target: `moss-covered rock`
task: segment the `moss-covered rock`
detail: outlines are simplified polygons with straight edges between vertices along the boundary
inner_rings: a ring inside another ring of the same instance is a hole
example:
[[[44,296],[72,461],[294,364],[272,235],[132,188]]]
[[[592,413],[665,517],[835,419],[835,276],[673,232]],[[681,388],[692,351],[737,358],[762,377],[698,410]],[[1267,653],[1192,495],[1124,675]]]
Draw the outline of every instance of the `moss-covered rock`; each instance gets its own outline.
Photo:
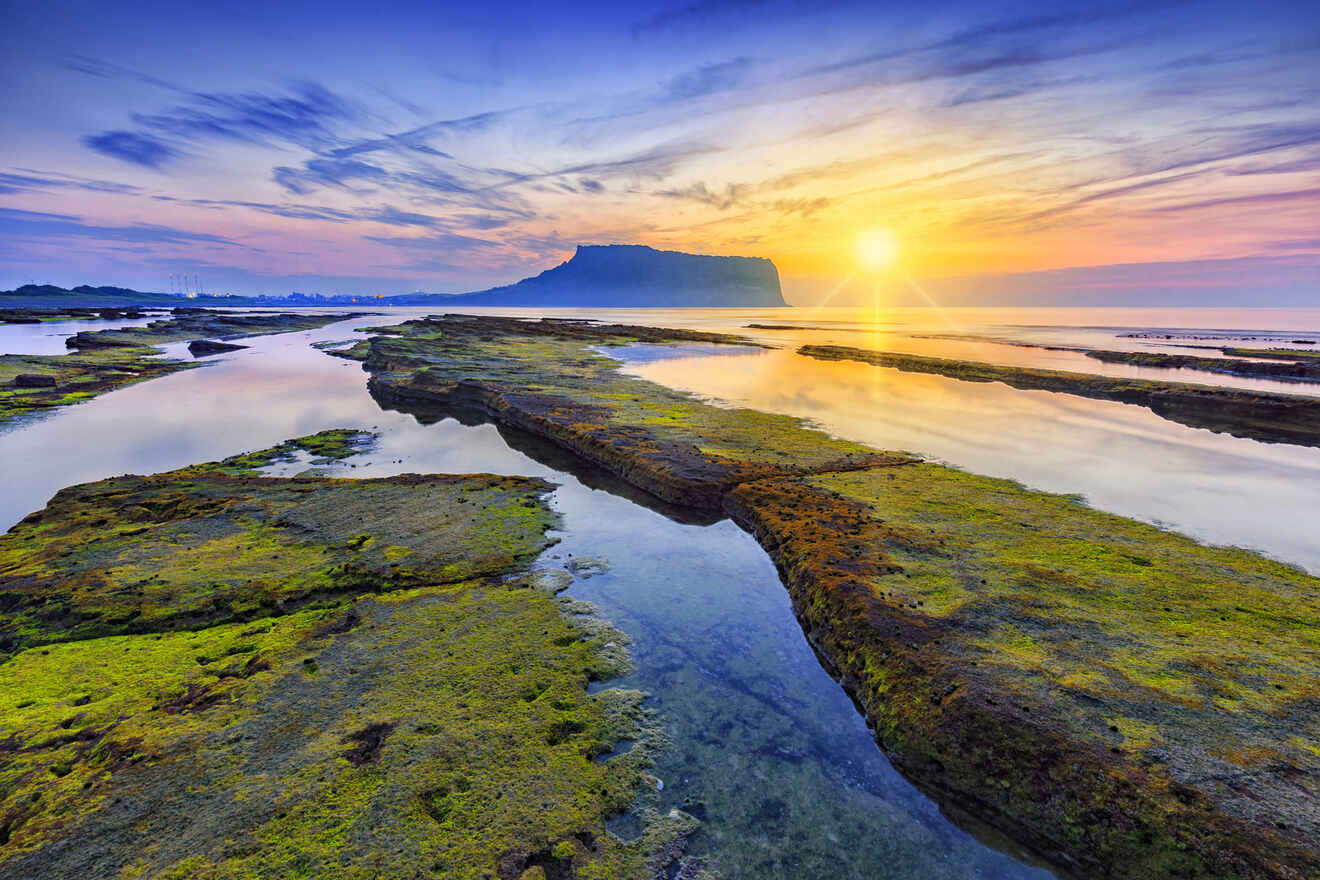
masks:
[[[401,405],[435,403],[476,407],[496,421],[525,429],[666,500],[725,510],[755,533],[777,562],[810,638],[865,708],[895,763],[958,814],[989,823],[1079,876],[1320,878],[1320,698],[1315,673],[1320,657],[1320,581],[1296,569],[1240,550],[1218,548],[1010,483],[834,440],[791,419],[720,407],[619,373],[595,348],[629,338],[627,329],[451,316],[404,324],[372,339],[364,362],[374,394]],[[664,331],[650,331],[647,341],[666,342]]]
[[[1320,656],[1320,579],[1238,549],[1204,547],[1183,536],[1087,508],[1073,498],[1027,491],[1013,483],[920,463],[890,469],[748,484],[733,491],[728,508],[757,534],[777,560],[809,636],[866,708],[880,740],[908,776],[1086,876],[1311,877],[1320,866],[1320,689],[1314,671]]]
[[[72,349],[89,350],[112,347],[140,348],[199,339],[224,340],[286,332],[315,329],[327,324],[368,314],[359,312],[331,314],[261,312],[230,312],[205,309],[177,308],[170,317],[154,320],[143,326],[80,332],[66,338],[66,346]]]
[[[379,399],[396,404],[438,404],[479,409],[499,421],[547,438],[665,500],[718,511],[723,493],[741,482],[776,475],[858,468],[897,458],[805,428],[798,419],[743,409],[729,409],[701,403],[692,396],[619,374],[616,362],[594,348],[640,342],[666,343],[691,341],[746,344],[740,338],[719,334],[580,322],[447,316],[404,323],[372,338],[364,365],[372,374],[368,387]]]
[[[696,823],[687,815],[652,816],[645,836],[627,844],[607,832],[605,818],[629,806],[648,785],[643,772],[662,741],[635,691],[586,689],[625,670],[624,636],[591,616],[591,607],[555,595],[555,579],[527,571],[555,520],[542,498],[549,484],[530,478],[443,474],[356,481],[306,477],[280,480],[251,474],[290,447],[338,456],[362,441],[358,432],[338,431],[292,441],[271,450],[151,477],[124,477],[69,489],[0,540],[0,587],[4,592],[12,654],[0,666],[0,876],[178,878],[367,877],[515,878],[539,869],[551,876],[653,878],[678,856]],[[623,738],[639,746],[602,761]]]
[[[43,510],[28,516],[0,539],[0,645],[5,652],[32,645],[118,633],[158,631],[277,614],[316,599],[464,580],[526,565],[546,544],[544,532],[554,519],[538,498],[551,487],[540,480],[498,476],[410,475],[368,480],[245,476],[241,472],[274,453],[239,457],[239,464],[196,467],[159,475],[120,477],[61,490]]]

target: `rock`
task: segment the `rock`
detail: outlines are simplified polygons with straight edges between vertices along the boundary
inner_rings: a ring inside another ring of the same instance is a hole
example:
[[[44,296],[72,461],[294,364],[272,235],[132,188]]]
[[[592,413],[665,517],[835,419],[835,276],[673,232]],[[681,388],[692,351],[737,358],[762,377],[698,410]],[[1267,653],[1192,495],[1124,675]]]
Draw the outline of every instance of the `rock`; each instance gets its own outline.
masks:
[[[776,265],[766,258],[702,255],[660,250],[638,245],[579,246],[573,258],[540,274],[509,285],[461,295],[433,294],[394,298],[393,302],[441,303],[466,306],[523,306],[776,307],[785,306]]]
[[[52,376],[41,374],[19,374],[14,377],[13,383],[14,387],[21,388],[53,388],[57,384],[55,378]]]
[[[610,567],[607,561],[598,557],[581,556],[570,559],[566,565],[568,570],[581,579],[587,579],[595,575],[608,571]]]
[[[236,344],[203,339],[199,339],[188,342],[189,352],[195,357],[201,357],[248,348],[248,346]]]

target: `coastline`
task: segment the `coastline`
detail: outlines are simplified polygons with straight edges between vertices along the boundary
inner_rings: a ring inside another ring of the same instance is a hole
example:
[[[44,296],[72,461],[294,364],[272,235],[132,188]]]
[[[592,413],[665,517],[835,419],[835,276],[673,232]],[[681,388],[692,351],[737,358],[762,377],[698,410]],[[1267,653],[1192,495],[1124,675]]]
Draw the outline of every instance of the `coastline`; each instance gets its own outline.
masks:
[[[1216,618],[1216,604],[1250,589],[1253,602],[1285,587],[1305,607],[1316,605],[1320,581],[1252,554],[1206,547],[1177,535],[1091,510],[1071,500],[830,439],[791,420],[746,410],[724,410],[617,372],[613,362],[585,351],[588,340],[605,345],[632,341],[629,327],[450,317],[406,323],[338,355],[364,361],[373,395],[384,402],[476,407],[492,419],[527,430],[667,501],[729,513],[759,537],[779,566],[808,634],[876,724],[878,739],[905,773],[1068,870],[1140,877],[1176,870],[1254,877],[1306,877],[1320,867],[1313,834],[1318,818],[1284,794],[1298,779],[1314,787],[1316,756],[1300,751],[1258,713],[1299,712],[1303,730],[1317,725],[1307,705],[1314,689],[1288,652],[1305,647],[1276,641],[1307,637],[1286,625],[1277,633],[1246,608],[1206,656],[1221,663],[1252,640],[1273,646],[1255,657],[1288,683],[1237,693],[1243,717],[1178,691],[1210,680],[1175,649],[1160,670],[1142,667],[1145,643],[1121,637],[1135,621],[1152,637]],[[1079,557],[1058,559],[1005,516],[978,566],[1007,580],[1007,592],[948,579],[971,562],[954,544],[957,518],[929,527],[937,538],[925,539],[920,498],[934,487],[949,490],[951,502],[1044,515],[1039,527],[1064,530],[1086,551]],[[1107,596],[1120,589],[1157,596],[1167,585],[1194,576],[1207,595],[1180,598],[1177,610],[1136,609],[1135,617],[1104,619],[1096,609],[1062,606],[1041,613],[1046,644],[1021,644],[1011,625],[986,634],[951,612],[973,598],[1008,622],[1031,612],[1021,586],[1030,582],[1061,603],[1081,586]],[[1086,680],[1083,668],[1050,676],[1048,666],[1080,648],[1057,636],[1080,623],[1102,631],[1089,649],[1109,648],[1109,682]],[[1194,781],[1212,765],[1249,783],[1287,817],[1271,820],[1223,790]],[[907,488],[919,507],[890,522],[876,482],[920,472],[923,484]],[[1135,547],[1151,544],[1155,562],[1135,552],[1096,560],[1126,528]],[[1285,756],[1278,772],[1250,756],[1270,747]],[[908,587],[922,557],[940,557]],[[941,611],[927,607],[932,594],[951,606]],[[986,655],[1007,658],[998,674]],[[1214,759],[1197,754],[1213,743]]]

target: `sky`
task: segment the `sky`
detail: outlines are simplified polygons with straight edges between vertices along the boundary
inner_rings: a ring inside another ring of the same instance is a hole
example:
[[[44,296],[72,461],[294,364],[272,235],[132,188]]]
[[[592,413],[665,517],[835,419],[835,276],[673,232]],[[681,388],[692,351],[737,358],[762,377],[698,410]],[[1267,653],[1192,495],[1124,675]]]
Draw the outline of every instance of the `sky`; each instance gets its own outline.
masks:
[[[209,294],[461,292],[509,282],[565,261],[579,243],[637,243],[690,252],[770,257],[777,265],[790,303],[1320,305],[1320,3],[802,2],[798,0],[660,0],[650,3],[387,2],[129,3],[0,0],[0,289],[24,283],[108,284],[167,291],[171,274],[197,276]]]

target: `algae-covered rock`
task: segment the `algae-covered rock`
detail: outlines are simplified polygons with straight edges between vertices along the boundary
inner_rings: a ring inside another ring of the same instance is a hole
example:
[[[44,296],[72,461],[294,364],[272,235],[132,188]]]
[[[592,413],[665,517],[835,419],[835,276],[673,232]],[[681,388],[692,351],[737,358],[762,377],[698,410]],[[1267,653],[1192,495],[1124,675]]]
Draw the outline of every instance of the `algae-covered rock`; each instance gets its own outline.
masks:
[[[67,489],[0,540],[0,580],[11,656],[0,662],[0,876],[57,878],[368,877],[507,878],[549,866],[554,876],[652,878],[679,856],[692,818],[657,818],[642,839],[626,844],[605,830],[605,819],[635,801],[651,756],[663,742],[634,690],[587,691],[587,685],[625,671],[624,636],[526,571],[555,519],[542,497],[550,486],[538,479],[484,475],[415,475],[369,480],[261,477],[253,473],[291,448],[336,452],[363,441],[360,432],[336,431],[288,442],[274,449],[160,475],[124,477]],[[623,738],[639,746],[602,761]]]
[[[222,464],[148,476],[124,476],[61,490],[41,512],[33,513],[0,538],[0,602],[7,611],[0,623],[0,648],[6,651],[37,644],[118,633],[156,631],[272,615],[318,598],[376,592],[416,585],[448,583],[516,568],[532,560],[546,544],[544,530],[554,519],[538,498],[551,487],[541,480],[497,476],[411,475],[365,480],[234,475]]]
[[[810,638],[869,714],[894,762],[958,815],[988,824],[1079,876],[1286,878],[1320,877],[1320,634],[1320,579],[1242,550],[1211,548],[1144,524],[1096,512],[1073,500],[832,439],[794,419],[720,407],[621,373],[595,349],[617,342],[683,340],[685,332],[603,325],[451,316],[401,324],[371,338],[364,364],[374,394],[399,406],[472,407],[499,423],[520,428],[664,500],[728,513],[753,532],[776,560]]]
[[[373,374],[368,386],[377,398],[398,405],[442,405],[480,409],[496,420],[550,440],[664,500],[709,510],[718,510],[723,493],[740,482],[776,475],[847,469],[891,461],[896,457],[804,428],[799,419],[700,403],[693,396],[619,374],[616,362],[592,347],[644,342],[696,341],[745,345],[744,339],[723,334],[568,321],[527,322],[513,319],[452,315],[403,323],[373,337],[363,366]]]
[[[188,342],[189,353],[196,357],[202,357],[217,354],[231,352],[244,349],[249,346],[204,339],[198,339]]]
[[[1016,484],[924,464],[747,484],[731,493],[728,509],[759,536],[779,565],[809,636],[867,710],[878,737],[902,770],[956,808],[967,809],[1086,876],[1313,877],[1320,866],[1320,694],[1320,579],[1238,549],[1206,547],[1182,536],[1087,508],[1074,498],[1027,491]]]
[[[177,308],[169,318],[156,319],[143,326],[93,331],[82,331],[66,338],[66,346],[72,349],[94,349],[110,347],[146,347],[193,340],[215,346],[214,340],[224,340],[261,335],[314,329],[334,322],[362,316],[368,313],[354,312],[327,315],[321,314],[254,312],[240,313],[199,309]]]

